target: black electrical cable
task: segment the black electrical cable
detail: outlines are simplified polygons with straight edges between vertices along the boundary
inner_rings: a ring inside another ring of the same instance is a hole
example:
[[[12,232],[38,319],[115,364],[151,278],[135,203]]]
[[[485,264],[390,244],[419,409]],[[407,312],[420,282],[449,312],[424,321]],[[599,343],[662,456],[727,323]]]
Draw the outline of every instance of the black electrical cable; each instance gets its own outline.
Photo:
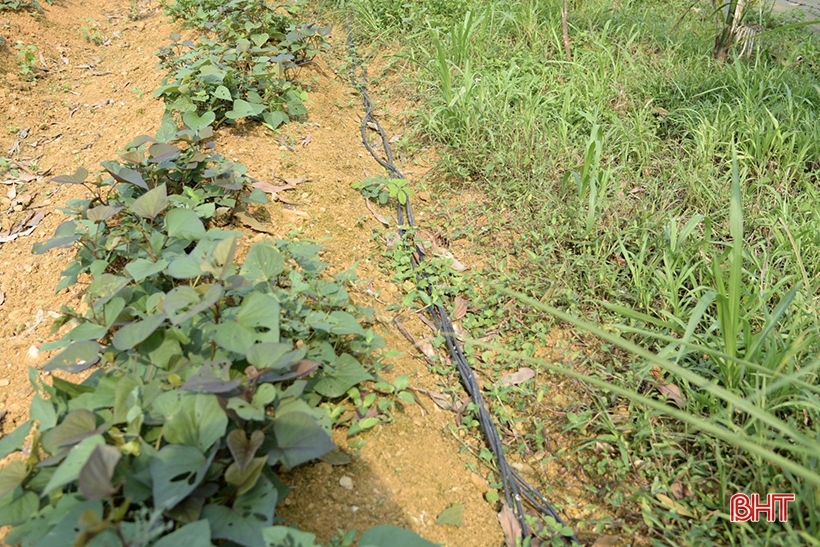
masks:
[[[543,515],[547,515],[565,527],[565,522],[543,495],[525,481],[507,462],[500,437],[484,401],[479,385],[456,336],[448,313],[443,306],[435,304],[429,310],[435,325],[444,339],[451,357],[456,366],[465,389],[478,410],[478,421],[484,433],[487,443],[497,460],[507,505],[513,512],[525,537],[531,536],[526,522],[522,501],[526,501]],[[365,113],[361,123],[361,134],[363,145],[373,157],[393,178],[406,179],[395,165],[391,146],[387,135],[373,113],[374,107],[367,90],[367,68],[354,45],[349,22],[346,26],[348,51],[351,59],[350,80],[352,86],[360,92]],[[406,240],[406,227],[415,228],[413,209],[408,199],[399,203],[397,209],[399,233],[402,241]],[[381,158],[373,148],[367,137],[368,126],[375,129],[380,136],[386,159]],[[425,252],[416,244],[412,264],[415,269],[425,258]],[[580,544],[574,533],[567,540]],[[356,78],[357,70],[361,70],[361,81]],[[418,276],[425,277],[424,272],[417,272]]]

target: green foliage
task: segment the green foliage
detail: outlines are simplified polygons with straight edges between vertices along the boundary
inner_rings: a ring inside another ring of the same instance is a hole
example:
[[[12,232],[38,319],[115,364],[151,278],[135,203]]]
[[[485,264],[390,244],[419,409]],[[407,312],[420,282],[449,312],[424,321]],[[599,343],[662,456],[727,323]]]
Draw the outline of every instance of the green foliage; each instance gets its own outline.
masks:
[[[34,71],[37,61],[36,54],[37,50],[36,46],[24,44],[23,42],[18,41],[15,46],[17,52],[17,57],[20,75],[29,80],[35,80],[35,75]]]
[[[23,10],[42,11],[42,5],[36,0],[0,0],[0,12],[5,11],[21,11]]]
[[[0,469],[0,525],[12,525],[7,544],[66,545],[208,545],[222,539],[241,546],[314,545],[313,535],[275,525],[276,507],[288,492],[275,473],[320,457],[336,447],[329,435],[334,420],[329,413],[355,389],[357,408],[370,419],[390,409],[374,394],[403,391],[407,378],[392,385],[377,381],[373,393],[363,391],[363,384],[378,378],[370,352],[384,345],[367,325],[373,314],[352,304],[342,279],[328,277],[315,244],[266,240],[251,246],[242,262],[237,259],[240,233],[219,228],[221,209],[232,211],[251,196],[243,168],[213,153],[212,129],[200,118],[189,118],[189,128],[179,129],[167,120],[156,138],[140,136],[128,145],[120,160],[102,163],[107,175],[89,183],[86,169],[54,179],[61,184],[86,184],[95,197],[69,203],[69,219],[58,228],[53,238],[36,246],[35,253],[70,245],[78,250],[58,289],[88,280],[83,312],[66,307],[54,327],[71,326],[60,339],[43,347],[62,350],[43,365],[43,370],[82,371],[96,365],[94,372],[78,385],[54,376],[52,385],[41,383],[34,368],[29,376],[36,391],[30,418],[38,424],[29,455]],[[28,422],[0,441],[0,458],[20,448],[33,423]]]
[[[419,25],[412,16],[435,2],[385,6],[398,16],[366,15],[370,2],[337,2],[358,18],[360,26],[407,38],[398,55],[419,68],[408,79],[418,84],[417,130],[439,146],[442,201],[457,204],[434,218],[449,239],[470,238],[490,266],[453,283],[439,279],[448,292],[443,301],[476,286],[461,325],[479,339],[503,332],[503,344],[529,356],[556,343],[555,319],[540,306],[523,306],[486,284],[489,279],[574,314],[586,313],[653,351],[657,357],[708,380],[708,386],[641,353],[624,353],[611,338],[590,351],[570,343],[565,360],[610,383],[568,402],[564,436],[554,447],[571,446],[558,455],[591,491],[590,504],[607,507],[610,516],[577,525],[679,545],[815,545],[818,532],[815,444],[818,415],[817,381],[820,257],[817,169],[820,162],[816,52],[820,49],[818,37],[765,13],[752,57],[728,63],[714,62],[715,10],[704,3],[645,1],[614,3],[597,0],[569,3],[570,63],[564,60],[559,0],[471,0],[462,14],[444,24]],[[488,388],[493,412],[504,424],[525,426],[525,439],[515,444],[522,455],[549,448],[551,410],[547,387]],[[733,492],[795,491],[804,500],[787,526],[737,525],[727,522],[728,495]],[[470,360],[500,375],[519,365],[515,357],[467,347]],[[712,385],[756,406],[750,411],[708,389]],[[464,203],[464,188],[483,196],[476,204]],[[375,185],[362,189],[376,200],[382,189]],[[788,431],[771,427],[772,416],[786,424]]]
[[[200,38],[196,43],[189,40],[179,42],[179,35],[172,36],[173,43],[159,51],[160,65],[170,72],[154,95],[165,99],[168,110],[183,113],[193,112],[202,115],[214,115],[218,124],[226,120],[251,119],[261,121],[271,129],[305,114],[305,92],[291,81],[289,73],[298,66],[312,59],[323,46],[330,27],[299,23],[292,17],[299,9],[285,5],[272,5],[260,0],[235,0],[224,5],[205,2],[171,2],[165,9],[172,16],[184,19],[188,24],[208,30],[211,35]]]
[[[97,46],[101,46],[109,41],[108,37],[100,30],[97,22],[91,18],[85,18],[86,24],[81,27],[81,34],[85,40],[90,43]]]
[[[408,184],[407,179],[393,179],[385,177],[371,177],[363,181],[357,182],[352,185],[353,188],[359,190],[363,197],[375,200],[381,205],[386,205],[391,198],[396,200],[403,205],[412,195],[412,189]]]

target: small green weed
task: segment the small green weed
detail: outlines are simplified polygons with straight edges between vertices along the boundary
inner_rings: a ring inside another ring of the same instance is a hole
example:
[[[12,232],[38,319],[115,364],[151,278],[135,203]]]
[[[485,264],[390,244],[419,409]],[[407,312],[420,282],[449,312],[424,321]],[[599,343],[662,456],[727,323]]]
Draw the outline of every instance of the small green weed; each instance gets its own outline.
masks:
[[[15,46],[17,53],[18,64],[20,73],[23,78],[29,80],[34,80],[36,77],[34,69],[37,63],[37,59],[36,55],[37,49],[35,45],[27,45],[22,42],[18,41]]]

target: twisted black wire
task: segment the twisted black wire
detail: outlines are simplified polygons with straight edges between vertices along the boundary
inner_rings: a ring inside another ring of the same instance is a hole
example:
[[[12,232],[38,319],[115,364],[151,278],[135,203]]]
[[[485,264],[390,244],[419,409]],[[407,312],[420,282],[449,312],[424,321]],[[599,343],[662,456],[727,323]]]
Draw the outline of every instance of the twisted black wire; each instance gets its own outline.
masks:
[[[448,313],[443,306],[436,304],[429,309],[434,323],[443,337],[451,357],[456,366],[465,389],[478,410],[478,420],[490,449],[497,460],[506,502],[513,512],[525,537],[531,536],[526,522],[522,500],[526,500],[542,514],[551,516],[555,521],[566,527],[565,522],[543,495],[525,481],[507,462],[500,437],[485,403],[475,376],[457,339]],[[367,68],[353,43],[350,23],[346,23],[347,44],[351,62],[350,83],[361,95],[365,113],[360,126],[363,145],[377,162],[387,171],[392,178],[406,179],[395,165],[391,146],[387,135],[373,113],[374,107],[367,90]],[[409,199],[397,206],[398,227],[401,240],[405,241],[406,229],[415,227],[413,211]],[[379,133],[386,160],[381,158],[372,147],[367,137],[368,125]],[[416,269],[426,256],[421,246],[415,245],[415,253],[412,260],[412,266]],[[569,539],[574,543],[580,543],[574,533]],[[362,74],[361,80],[357,80],[356,74],[359,69]],[[417,270],[417,274],[422,278],[426,277],[425,273]]]

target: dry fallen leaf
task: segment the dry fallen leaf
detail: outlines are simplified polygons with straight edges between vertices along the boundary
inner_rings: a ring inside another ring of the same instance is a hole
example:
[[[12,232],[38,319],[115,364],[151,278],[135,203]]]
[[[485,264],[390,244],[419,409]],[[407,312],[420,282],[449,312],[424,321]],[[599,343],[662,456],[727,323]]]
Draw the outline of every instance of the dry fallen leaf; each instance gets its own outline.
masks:
[[[507,387],[520,384],[535,377],[536,373],[533,369],[526,367],[522,367],[517,372],[509,374],[502,375],[500,382],[499,382],[501,386]]]
[[[522,538],[522,530],[521,526],[510,507],[504,502],[502,509],[498,514],[498,518],[505,536],[505,543],[507,547],[515,547]]]
[[[448,250],[441,247],[434,247],[432,250],[432,254],[441,258],[445,258],[451,260],[451,267],[456,271],[465,271],[467,267],[457,260],[452,253]]]
[[[378,212],[372,204],[369,199],[365,198],[366,206],[376,219],[385,226],[389,227],[390,225],[388,220],[382,215]]]
[[[464,299],[457,296],[455,299],[455,305],[452,320],[457,321],[461,320],[466,314],[468,309],[468,302]]]
[[[670,399],[673,402],[680,408],[684,408],[685,404],[685,399],[681,393],[680,389],[674,384],[662,384],[657,386],[658,391],[663,395]]]
[[[598,537],[592,545],[592,547],[614,547],[621,544],[621,538],[618,536],[607,535],[603,535]]]
[[[244,211],[238,211],[235,216],[237,220],[247,227],[258,232],[265,233],[272,235],[276,235],[276,232],[270,227],[266,226],[251,215]]]
[[[679,500],[684,498],[688,496],[689,492],[687,487],[683,483],[679,482],[674,482],[670,487],[670,492],[674,498]]]
[[[430,397],[436,405],[445,410],[451,411],[453,410],[453,406],[449,398],[443,394],[422,389],[418,388],[415,388],[415,392],[416,391],[423,393]]]
[[[290,185],[296,185],[308,182],[312,179],[308,178],[286,178],[285,177],[284,182]]]
[[[300,142],[301,147],[305,147],[312,141],[312,137],[311,134],[307,134]]]
[[[674,510],[678,515],[691,518],[696,516],[691,512],[684,506],[664,494],[659,493],[655,496],[661,503],[665,507],[670,510]]]

